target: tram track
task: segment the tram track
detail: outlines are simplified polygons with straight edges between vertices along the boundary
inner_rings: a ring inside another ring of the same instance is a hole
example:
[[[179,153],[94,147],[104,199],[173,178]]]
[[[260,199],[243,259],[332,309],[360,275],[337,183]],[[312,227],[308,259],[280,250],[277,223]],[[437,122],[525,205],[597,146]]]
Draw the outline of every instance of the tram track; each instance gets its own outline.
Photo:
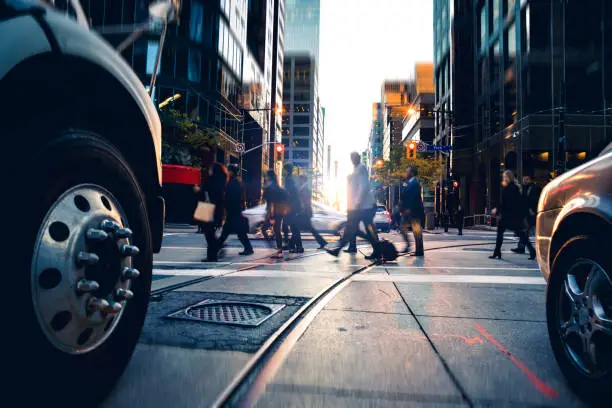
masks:
[[[355,277],[385,263],[375,262],[363,266],[344,276],[337,279],[308,301],[281,326],[258,350],[218,397],[211,407],[252,407],[264,392],[267,385],[272,379],[298,341],[319,313],[332,299],[352,282]],[[424,252],[452,248],[491,245],[492,242],[481,243],[459,244],[427,248]],[[397,256],[400,257],[411,256],[415,253],[408,253]],[[463,397],[465,397],[464,391],[460,388]]]

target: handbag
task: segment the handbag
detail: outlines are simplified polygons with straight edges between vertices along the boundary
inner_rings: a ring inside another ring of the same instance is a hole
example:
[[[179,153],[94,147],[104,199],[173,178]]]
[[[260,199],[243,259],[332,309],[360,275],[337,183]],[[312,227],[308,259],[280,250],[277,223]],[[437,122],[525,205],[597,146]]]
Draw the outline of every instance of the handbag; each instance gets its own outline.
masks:
[[[214,218],[215,204],[209,202],[208,192],[205,191],[206,201],[198,201],[193,217],[196,220],[202,222],[213,222]]]

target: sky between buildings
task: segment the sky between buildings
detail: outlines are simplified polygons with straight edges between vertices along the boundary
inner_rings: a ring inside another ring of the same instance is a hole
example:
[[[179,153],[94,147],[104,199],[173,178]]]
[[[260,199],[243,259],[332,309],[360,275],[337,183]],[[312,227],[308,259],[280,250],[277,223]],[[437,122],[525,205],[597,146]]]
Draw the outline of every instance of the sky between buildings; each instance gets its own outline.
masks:
[[[322,105],[326,108],[325,127],[325,144],[332,144],[332,160],[338,160],[341,180],[352,171],[349,156],[351,151],[361,152],[366,149],[372,117],[372,103],[380,100],[380,88],[384,79],[399,79],[412,77],[416,61],[433,61],[433,0],[321,0],[320,60],[319,71],[319,94]]]

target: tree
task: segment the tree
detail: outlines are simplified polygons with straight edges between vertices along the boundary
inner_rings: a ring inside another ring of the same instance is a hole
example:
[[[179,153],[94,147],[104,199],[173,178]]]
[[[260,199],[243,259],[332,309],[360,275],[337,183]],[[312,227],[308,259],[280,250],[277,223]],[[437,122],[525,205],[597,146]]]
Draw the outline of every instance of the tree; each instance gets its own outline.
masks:
[[[207,150],[211,150],[220,140],[220,131],[210,128],[201,128],[199,124],[199,116],[192,119],[186,114],[173,109],[168,109],[160,111],[160,117],[162,124],[162,162],[166,164],[188,165],[195,166],[200,165],[202,153]]]
[[[419,179],[422,185],[430,191],[434,190],[436,184],[439,180],[445,167],[445,160],[437,160],[432,154],[424,153],[417,153],[417,157],[409,159],[405,157],[404,149],[401,145],[392,147],[390,154],[390,160],[384,161],[382,165],[375,167],[374,175],[374,179],[383,185],[396,185],[405,181],[406,171],[406,167],[413,166],[418,168]]]

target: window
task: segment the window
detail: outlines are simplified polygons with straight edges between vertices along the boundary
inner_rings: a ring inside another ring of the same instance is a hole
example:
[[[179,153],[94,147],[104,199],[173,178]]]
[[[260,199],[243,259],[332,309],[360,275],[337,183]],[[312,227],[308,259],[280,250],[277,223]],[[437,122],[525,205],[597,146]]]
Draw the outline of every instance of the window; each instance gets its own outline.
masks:
[[[283,136],[288,135],[290,135],[290,128],[288,127],[283,127],[282,130],[282,134]]]
[[[158,50],[158,42],[154,41],[149,41],[147,47],[146,73],[150,75],[153,73],[154,68]],[[158,75],[161,71],[161,64],[160,64],[157,71]]]
[[[298,139],[294,138],[293,141],[292,147],[299,148],[309,148],[310,146],[310,139],[308,138],[303,139],[305,138]]]
[[[201,54],[199,51],[189,50],[188,65],[188,80],[196,82],[200,82],[201,78],[201,74],[202,68],[201,63],[202,59],[201,58]]]
[[[483,6],[480,12],[480,47],[481,49],[485,47],[486,42],[487,38],[487,31],[488,24],[487,26],[486,10],[485,6]]]
[[[176,54],[176,74],[177,78],[183,78],[188,77],[188,51],[182,48],[178,48]]]
[[[192,1],[191,4],[191,11],[189,27],[189,38],[194,41],[198,42],[202,42],[203,24],[204,17],[203,14],[203,7],[200,3]]]
[[[492,0],[493,4],[493,16],[492,32],[496,31],[499,25],[498,21],[499,21],[500,12],[499,3],[500,0]]]
[[[294,127],[293,130],[293,136],[296,137],[309,137],[310,135],[310,131],[311,131],[310,127]]]
[[[295,104],[294,107],[294,112],[299,113],[306,113],[310,112],[310,104]]]
[[[308,88],[303,88],[299,89],[297,87],[294,91],[294,100],[303,101],[309,101],[311,100],[311,96],[310,89]]]
[[[293,119],[294,126],[295,125],[302,125],[309,124],[310,122],[310,117],[308,116],[299,115],[295,115]]]
[[[309,158],[309,153],[311,153],[307,150],[293,150],[293,157],[294,159],[303,160],[308,160]]]

